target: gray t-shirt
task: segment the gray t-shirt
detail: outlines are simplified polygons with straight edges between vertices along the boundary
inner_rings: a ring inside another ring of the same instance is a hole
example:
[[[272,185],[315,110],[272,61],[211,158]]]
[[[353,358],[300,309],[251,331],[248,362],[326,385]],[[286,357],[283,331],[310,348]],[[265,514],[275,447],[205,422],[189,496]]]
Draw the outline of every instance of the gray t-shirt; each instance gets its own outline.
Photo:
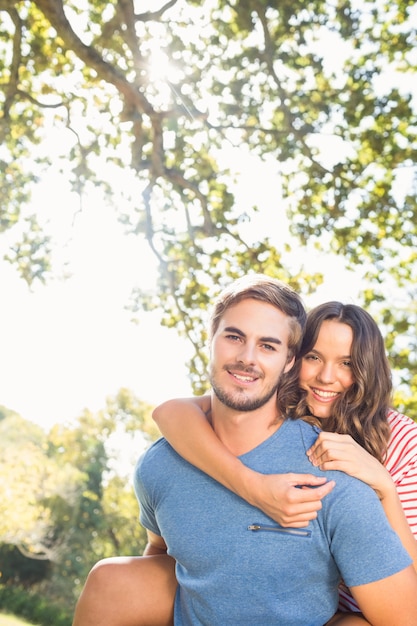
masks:
[[[338,585],[342,577],[348,586],[366,584],[394,574],[408,566],[412,561],[388,523],[380,502],[372,489],[360,481],[337,471],[322,472],[310,464],[305,452],[316,439],[318,430],[303,421],[286,420],[276,433],[256,448],[239,458],[248,466],[263,473],[310,473],[336,480],[334,490],[324,498],[317,518],[304,529],[284,528],[181,458],[164,439],[158,440],[139,460],[135,470],[135,489],[140,505],[140,518],[142,525],[165,539],[169,552],[177,561],[176,573],[179,584],[175,605],[175,626],[260,626],[322,626],[336,611],[338,603]]]

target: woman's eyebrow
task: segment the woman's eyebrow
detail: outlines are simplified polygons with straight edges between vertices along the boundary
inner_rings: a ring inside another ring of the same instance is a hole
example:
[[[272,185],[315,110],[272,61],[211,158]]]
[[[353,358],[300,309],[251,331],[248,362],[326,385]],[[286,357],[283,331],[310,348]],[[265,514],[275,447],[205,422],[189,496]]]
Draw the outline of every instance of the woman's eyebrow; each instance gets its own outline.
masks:
[[[321,357],[324,355],[318,350],[314,348],[312,348],[312,349],[306,352],[305,355],[313,353]],[[336,358],[342,359],[352,360],[352,357],[349,353],[349,355],[340,355]]]

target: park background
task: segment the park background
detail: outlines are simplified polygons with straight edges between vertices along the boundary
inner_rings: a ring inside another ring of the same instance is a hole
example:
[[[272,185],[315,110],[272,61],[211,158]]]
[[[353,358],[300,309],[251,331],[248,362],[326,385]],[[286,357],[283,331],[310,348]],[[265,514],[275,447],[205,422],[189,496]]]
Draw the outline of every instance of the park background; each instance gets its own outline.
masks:
[[[73,605],[90,566],[103,555],[140,554],[145,543],[131,486],[131,470],[139,453],[158,433],[150,417],[152,406],[170,397],[201,393],[207,388],[205,323],[211,299],[231,278],[256,270],[287,280],[301,292],[308,308],[330,298],[363,305],[374,315],[384,333],[396,384],[395,406],[413,417],[417,416],[417,265],[416,8],[412,2],[295,2],[258,0],[187,2],[81,1],[39,0],[0,3],[1,135],[0,283],[2,287],[0,434],[0,609],[56,626],[70,624]]]

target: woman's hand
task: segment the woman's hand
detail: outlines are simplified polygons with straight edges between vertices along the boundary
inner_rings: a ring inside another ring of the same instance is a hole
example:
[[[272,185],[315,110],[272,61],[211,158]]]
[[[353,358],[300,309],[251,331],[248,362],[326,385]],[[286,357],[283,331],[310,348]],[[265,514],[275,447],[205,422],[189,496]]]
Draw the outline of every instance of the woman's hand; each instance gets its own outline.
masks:
[[[339,470],[361,480],[373,488],[381,500],[392,491],[395,486],[389,473],[383,465],[356,442],[350,435],[327,432],[321,432],[313,446],[306,452],[311,463],[322,470]]]
[[[322,507],[321,500],[335,487],[335,481],[326,481],[325,477],[320,477],[309,474],[294,474],[296,473],[266,475],[251,471],[250,477],[247,481],[247,499],[255,506],[284,527],[306,527],[309,522],[317,517],[317,513]]]

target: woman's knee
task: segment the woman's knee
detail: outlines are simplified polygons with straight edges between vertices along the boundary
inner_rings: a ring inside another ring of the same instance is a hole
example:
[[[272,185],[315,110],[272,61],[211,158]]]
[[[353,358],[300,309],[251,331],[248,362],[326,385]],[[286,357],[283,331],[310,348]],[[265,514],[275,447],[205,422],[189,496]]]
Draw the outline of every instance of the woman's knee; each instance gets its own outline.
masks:
[[[120,584],[126,583],[126,575],[131,567],[131,560],[127,557],[118,557],[116,558],[109,558],[100,560],[93,566],[88,575],[86,582],[86,586],[97,589],[98,591],[110,588],[114,589]]]

